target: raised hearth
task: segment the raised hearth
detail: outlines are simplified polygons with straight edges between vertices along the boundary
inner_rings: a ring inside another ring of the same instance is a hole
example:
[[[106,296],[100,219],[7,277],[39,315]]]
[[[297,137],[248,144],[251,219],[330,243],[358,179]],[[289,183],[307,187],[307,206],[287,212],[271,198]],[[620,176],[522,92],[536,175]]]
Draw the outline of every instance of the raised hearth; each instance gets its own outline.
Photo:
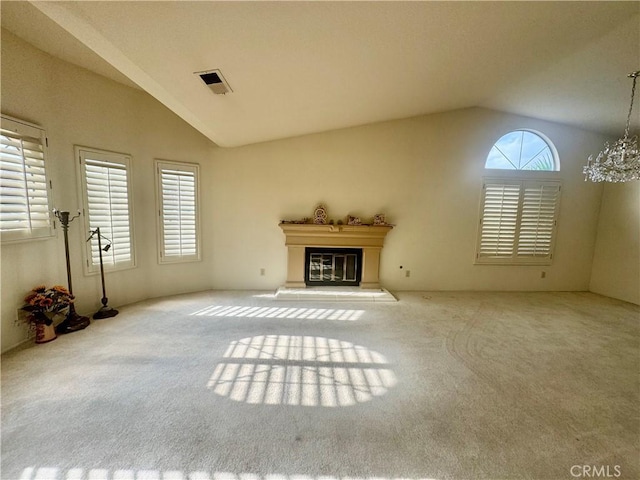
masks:
[[[360,288],[365,289],[381,289],[379,278],[380,255],[386,234],[394,227],[390,225],[333,225],[311,224],[281,223],[280,225],[286,237],[285,245],[288,249],[288,257],[287,280],[284,287],[291,288],[306,288],[305,275],[305,249],[309,247],[316,248],[320,247],[341,248],[357,248],[362,249],[362,256]]]

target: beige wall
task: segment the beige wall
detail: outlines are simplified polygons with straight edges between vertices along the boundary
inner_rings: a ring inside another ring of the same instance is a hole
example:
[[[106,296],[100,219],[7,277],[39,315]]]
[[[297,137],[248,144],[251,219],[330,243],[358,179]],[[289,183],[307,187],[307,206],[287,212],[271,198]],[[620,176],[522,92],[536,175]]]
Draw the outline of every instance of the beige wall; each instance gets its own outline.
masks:
[[[604,191],[599,218],[599,222],[590,287],[591,291],[623,300],[640,305],[640,182],[636,181],[622,184],[606,184]]]
[[[110,306],[115,306],[172,293],[210,289],[211,249],[204,251],[202,262],[177,265],[159,265],[157,261],[155,200],[153,158],[200,163],[203,177],[210,178],[212,143],[145,93],[119,84],[47,55],[2,30],[2,61],[1,108],[3,113],[41,125],[47,132],[49,140],[48,170],[53,183],[53,206],[75,212],[80,206],[76,185],[76,169],[74,161],[74,144],[127,153],[133,156],[132,175],[137,268],[108,274],[106,278]],[[67,284],[63,237],[59,228],[57,238],[1,245],[2,352],[25,339],[24,328],[14,326],[16,310],[22,303],[23,296],[36,284]],[[100,305],[101,291],[99,275],[85,276],[83,272],[81,250],[87,235],[77,219],[69,229],[74,291],[78,300],[78,312],[85,314],[95,312]],[[203,218],[211,216],[210,190],[203,188]],[[212,234],[211,223],[204,222],[203,245],[209,244]]]
[[[134,208],[138,268],[107,274],[109,303],[115,306],[159,296],[211,288],[272,290],[284,283],[286,275],[286,250],[279,220],[310,216],[318,202],[326,203],[331,218],[337,219],[353,213],[366,219],[383,212],[396,227],[388,234],[381,260],[381,282],[391,290],[588,290],[603,186],[584,182],[581,169],[588,155],[601,149],[604,137],[568,127],[477,108],[353,128],[230,149],[218,148],[149,96],[53,58],[2,31],[2,112],[43,126],[48,132],[50,172],[54,185],[54,206],[74,211],[79,205],[72,145],[77,144],[126,153],[133,156]],[[531,267],[480,266],[473,265],[484,162],[491,145],[503,134],[518,127],[539,130],[553,141],[560,155],[562,171],[546,175],[563,181],[562,201],[554,265]],[[153,158],[195,162],[201,165],[203,262],[176,265],[157,265]],[[2,351],[24,340],[24,331],[12,324],[24,294],[36,283],[66,283],[62,235],[52,239],[1,245]],[[78,222],[71,227],[72,270],[79,312],[87,314],[96,310],[101,296],[99,276],[84,276],[80,252],[86,236]]]
[[[212,220],[216,227],[213,246],[213,285],[217,288],[273,288],[285,282],[286,264],[284,236],[277,223],[282,219],[310,217],[317,203],[325,202],[331,218],[338,219],[352,213],[367,219],[382,211],[396,227],[387,237],[381,260],[381,282],[390,290],[588,290],[602,186],[585,182],[581,170],[587,156],[600,148],[604,139],[597,135],[555,124],[479,109],[457,111],[383,123],[231,149],[219,149],[214,152],[213,200],[216,206]],[[561,171],[543,176],[563,180],[562,201],[554,263],[550,266],[474,266],[481,189],[485,158],[492,145],[501,135],[517,127],[541,131],[555,143],[561,160]],[[260,268],[266,269],[266,276],[260,276]]]

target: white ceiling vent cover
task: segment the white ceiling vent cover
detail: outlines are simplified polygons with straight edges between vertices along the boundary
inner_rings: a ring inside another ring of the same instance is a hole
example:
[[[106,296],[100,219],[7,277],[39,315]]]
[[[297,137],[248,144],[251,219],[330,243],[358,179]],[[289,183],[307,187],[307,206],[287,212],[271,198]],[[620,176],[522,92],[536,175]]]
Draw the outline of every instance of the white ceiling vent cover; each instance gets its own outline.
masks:
[[[215,94],[222,95],[233,91],[229,85],[219,69],[212,70],[200,72],[195,72],[201,79]]]

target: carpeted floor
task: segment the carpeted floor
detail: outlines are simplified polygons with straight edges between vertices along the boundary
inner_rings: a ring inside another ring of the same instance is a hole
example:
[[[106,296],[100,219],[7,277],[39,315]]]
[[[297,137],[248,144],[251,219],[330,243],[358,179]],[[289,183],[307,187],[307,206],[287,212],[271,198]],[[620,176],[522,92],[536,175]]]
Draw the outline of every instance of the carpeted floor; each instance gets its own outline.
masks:
[[[275,302],[266,292],[207,292],[148,301],[120,308],[120,316],[93,322],[86,330],[63,336],[50,343],[10,352],[2,357],[2,480],[161,480],[548,479],[596,478],[640,478],[638,454],[640,447],[640,307],[588,293],[397,293],[398,303]]]

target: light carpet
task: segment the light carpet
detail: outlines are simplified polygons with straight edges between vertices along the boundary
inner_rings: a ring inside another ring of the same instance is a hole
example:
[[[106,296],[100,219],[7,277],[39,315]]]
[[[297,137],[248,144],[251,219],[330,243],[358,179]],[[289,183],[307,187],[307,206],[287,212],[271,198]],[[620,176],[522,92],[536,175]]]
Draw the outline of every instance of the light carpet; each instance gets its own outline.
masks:
[[[6,480],[154,480],[559,479],[586,478],[584,467],[628,479],[640,478],[639,462],[640,340],[640,307],[588,293],[396,293],[397,303],[273,301],[268,292],[206,292],[147,301],[120,308],[119,316],[94,322],[86,330],[63,336],[50,343],[12,351],[2,357],[2,478]]]

